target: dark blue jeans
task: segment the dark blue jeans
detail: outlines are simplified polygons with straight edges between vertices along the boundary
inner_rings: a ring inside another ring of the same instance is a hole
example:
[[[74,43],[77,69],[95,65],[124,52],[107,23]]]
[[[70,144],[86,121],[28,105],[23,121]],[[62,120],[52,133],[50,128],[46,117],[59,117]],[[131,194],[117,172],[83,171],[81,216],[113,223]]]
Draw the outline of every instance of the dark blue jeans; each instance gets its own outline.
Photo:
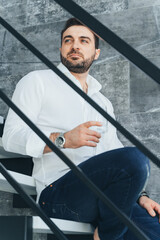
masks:
[[[141,226],[144,223],[140,219],[147,216],[151,220],[156,219],[149,216],[136,202],[141,191],[145,184],[149,174],[149,161],[136,147],[127,147],[102,153],[91,158],[80,164],[79,166],[88,177],[128,216],[132,218],[137,224],[137,217]],[[103,202],[98,199],[75,175],[72,171],[71,171],[50,185],[42,191],[39,201],[40,205],[49,217],[58,218],[90,223],[98,227],[99,236],[101,240],[127,240],[136,239],[133,234],[129,232],[127,228]],[[156,240],[160,238],[154,238],[150,238]]]

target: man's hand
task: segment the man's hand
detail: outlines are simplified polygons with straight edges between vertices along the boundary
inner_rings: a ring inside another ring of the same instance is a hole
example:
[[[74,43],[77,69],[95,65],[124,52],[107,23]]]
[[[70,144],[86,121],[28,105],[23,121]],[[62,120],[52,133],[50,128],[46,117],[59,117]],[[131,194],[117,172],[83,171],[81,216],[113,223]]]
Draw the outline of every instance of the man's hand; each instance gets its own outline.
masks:
[[[101,136],[100,133],[97,132],[90,129],[89,128],[89,127],[96,126],[102,126],[102,123],[101,123],[97,121],[88,121],[88,122],[81,124],[75,128],[70,131],[66,132],[64,135],[66,141],[64,145],[64,148],[78,148],[82,146],[85,146],[96,147],[99,140]],[[59,135],[59,133],[51,133],[50,137],[49,137],[52,142],[55,142],[55,140]],[[46,145],[43,152],[44,154],[47,153],[51,152],[52,150]]]
[[[139,201],[139,205],[147,210],[149,214],[153,217],[157,216],[156,215],[156,212],[160,215],[160,205],[151,199],[145,196],[141,196],[143,197],[140,197]],[[159,224],[160,222],[160,217],[159,218]]]
[[[95,126],[102,126],[102,123],[97,121],[89,121],[82,124],[81,124],[72,130],[68,132],[65,133],[64,136],[66,140],[65,145],[64,143],[64,148],[78,148],[84,146],[96,147],[98,142],[99,142],[100,137],[101,137],[100,133],[97,132],[93,130],[89,129],[90,127]]]

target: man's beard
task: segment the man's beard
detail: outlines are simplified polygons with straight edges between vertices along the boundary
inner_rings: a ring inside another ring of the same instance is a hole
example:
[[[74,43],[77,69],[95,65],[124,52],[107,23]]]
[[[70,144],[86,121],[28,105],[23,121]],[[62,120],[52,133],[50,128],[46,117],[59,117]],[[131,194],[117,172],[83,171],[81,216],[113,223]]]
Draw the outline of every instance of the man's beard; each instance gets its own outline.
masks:
[[[80,62],[76,63],[76,59],[75,57],[75,62],[74,64],[74,59],[72,62],[68,60],[66,59],[68,58],[63,57],[61,53],[60,58],[61,56],[61,61],[63,64],[64,65],[65,65],[70,72],[79,73],[83,73],[87,72],[90,67],[92,64],[94,60],[95,56],[95,54],[89,58],[85,60],[83,60]],[[74,52],[73,51],[68,54],[68,55],[73,53]],[[76,50],[74,53],[77,53]]]

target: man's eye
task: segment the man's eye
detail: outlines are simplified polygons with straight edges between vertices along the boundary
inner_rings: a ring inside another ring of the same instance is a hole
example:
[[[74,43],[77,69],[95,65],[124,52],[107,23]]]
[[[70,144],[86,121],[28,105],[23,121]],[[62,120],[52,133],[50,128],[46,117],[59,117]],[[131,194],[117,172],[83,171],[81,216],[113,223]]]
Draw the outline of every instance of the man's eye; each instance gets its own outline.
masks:
[[[66,39],[65,42],[66,43],[70,42],[71,40],[70,39]]]
[[[88,41],[84,39],[80,40],[83,42],[81,43],[88,43]]]

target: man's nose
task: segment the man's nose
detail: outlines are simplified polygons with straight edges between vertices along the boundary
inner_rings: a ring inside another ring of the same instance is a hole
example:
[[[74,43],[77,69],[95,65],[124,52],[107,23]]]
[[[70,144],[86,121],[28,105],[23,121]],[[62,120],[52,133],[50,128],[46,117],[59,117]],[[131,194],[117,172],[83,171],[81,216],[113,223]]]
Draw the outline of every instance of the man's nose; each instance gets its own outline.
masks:
[[[78,41],[74,41],[72,45],[72,48],[75,49],[80,49],[80,45]]]

